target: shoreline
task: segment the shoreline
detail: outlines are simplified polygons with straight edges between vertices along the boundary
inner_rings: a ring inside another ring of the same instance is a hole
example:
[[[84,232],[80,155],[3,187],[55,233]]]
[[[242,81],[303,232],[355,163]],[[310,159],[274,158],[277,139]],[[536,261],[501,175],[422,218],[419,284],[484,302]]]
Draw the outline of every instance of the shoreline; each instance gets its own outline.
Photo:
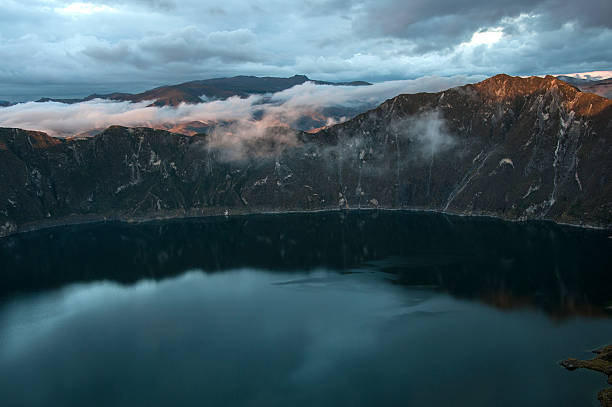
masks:
[[[609,386],[603,389],[598,392],[598,399],[603,407],[612,407],[612,345],[608,345],[592,351],[596,356],[592,359],[586,360],[571,358],[559,362],[559,364],[568,370],[573,371],[577,369],[586,369],[602,373],[607,376]]]
[[[164,214],[159,216],[141,216],[137,217],[118,215],[71,215],[57,219],[25,223],[17,226],[7,233],[0,233],[0,239],[21,234],[59,227],[114,222],[129,224],[141,224],[159,221],[183,220],[261,215],[306,214],[312,213],[359,212],[389,212],[432,213],[457,217],[485,218],[505,222],[526,224],[531,223],[537,223],[552,224],[563,227],[568,227],[594,231],[612,231],[612,225],[608,226],[562,222],[551,219],[515,219],[487,213],[464,213],[438,209],[411,207],[351,207],[347,208],[294,209],[286,209],[282,210],[265,208],[259,210],[217,209],[206,211],[199,210],[185,211],[168,211]]]

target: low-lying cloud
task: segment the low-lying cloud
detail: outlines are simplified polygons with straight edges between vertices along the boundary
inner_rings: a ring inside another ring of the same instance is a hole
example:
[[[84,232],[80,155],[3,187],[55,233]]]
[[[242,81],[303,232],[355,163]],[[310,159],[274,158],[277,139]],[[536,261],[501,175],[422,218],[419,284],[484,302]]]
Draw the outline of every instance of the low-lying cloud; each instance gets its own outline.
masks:
[[[452,148],[456,143],[456,141],[449,132],[439,110],[431,110],[414,117],[395,123],[395,131],[403,132],[408,139],[415,143],[417,150],[422,157],[433,160],[434,155]]]
[[[413,80],[389,81],[367,86],[339,86],[319,85],[309,82],[274,94],[252,95],[246,98],[232,97],[225,100],[208,101],[197,104],[182,104],[176,107],[166,106],[150,106],[151,101],[137,103],[96,100],[73,104],[26,102],[0,109],[0,126],[43,131],[58,138],[94,133],[112,125],[135,127],[140,126],[169,129],[190,134],[201,128],[210,133],[224,134],[225,142],[239,141],[251,137],[264,137],[268,128],[296,128],[305,130],[342,121],[359,112],[372,108],[387,99],[403,93],[435,92],[483,79],[479,77],[456,76],[452,77],[425,77]]]

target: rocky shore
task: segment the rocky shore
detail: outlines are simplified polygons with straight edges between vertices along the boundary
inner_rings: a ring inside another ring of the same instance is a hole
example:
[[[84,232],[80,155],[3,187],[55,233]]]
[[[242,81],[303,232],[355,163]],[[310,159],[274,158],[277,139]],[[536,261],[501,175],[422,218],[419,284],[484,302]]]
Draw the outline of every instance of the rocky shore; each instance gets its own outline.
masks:
[[[612,345],[609,345],[593,351],[596,355],[593,359],[587,360],[582,360],[570,358],[559,363],[568,370],[574,370],[582,368],[604,373],[608,378],[608,382],[611,386],[598,392],[598,399],[604,407],[612,407]]]

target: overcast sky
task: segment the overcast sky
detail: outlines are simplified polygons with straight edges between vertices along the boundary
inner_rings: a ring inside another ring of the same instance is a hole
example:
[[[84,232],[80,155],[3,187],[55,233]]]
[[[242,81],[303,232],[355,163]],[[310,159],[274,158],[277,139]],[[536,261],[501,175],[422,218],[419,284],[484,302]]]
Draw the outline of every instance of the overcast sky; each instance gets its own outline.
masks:
[[[100,0],[77,2],[58,0],[0,0],[0,99],[23,100],[44,96],[59,97],[84,96],[93,92],[127,91],[136,92],[160,85],[221,76],[246,75],[290,76],[299,73],[320,80],[359,80],[378,81],[415,78],[428,75],[492,75],[501,72],[520,75],[608,70],[612,68],[612,0],[365,0],[361,1],[327,0],[240,1],[172,0]]]

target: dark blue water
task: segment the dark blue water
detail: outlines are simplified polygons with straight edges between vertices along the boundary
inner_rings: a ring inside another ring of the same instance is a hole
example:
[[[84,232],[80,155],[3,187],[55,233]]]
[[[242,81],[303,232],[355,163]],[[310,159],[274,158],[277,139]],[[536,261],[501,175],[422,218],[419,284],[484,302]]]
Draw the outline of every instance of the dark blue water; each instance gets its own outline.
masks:
[[[567,372],[557,362],[568,357],[591,357],[589,350],[612,341],[610,253],[612,241],[606,231],[588,231],[540,223],[518,224],[491,220],[396,212],[365,212],[239,217],[135,225],[103,224],[62,227],[0,239],[0,267],[3,284],[0,293],[0,401],[1,406],[44,405],[62,406],[105,405],[373,405],[558,406],[597,405],[596,392],[607,385],[605,376],[588,371]]]

